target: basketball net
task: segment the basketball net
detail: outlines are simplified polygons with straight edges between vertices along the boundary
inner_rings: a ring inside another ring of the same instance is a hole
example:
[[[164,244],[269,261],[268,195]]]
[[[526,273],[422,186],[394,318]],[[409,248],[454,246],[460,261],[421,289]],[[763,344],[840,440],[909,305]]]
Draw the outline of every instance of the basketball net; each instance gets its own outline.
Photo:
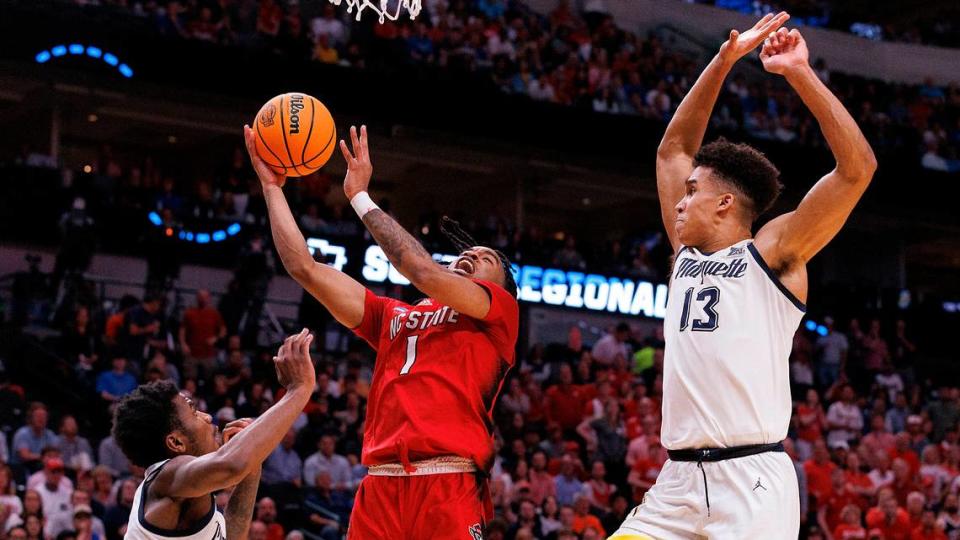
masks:
[[[392,0],[396,4],[396,8],[392,13],[388,7],[390,0],[379,0],[379,6],[375,4],[372,0],[328,0],[336,6],[340,6],[343,1],[347,6],[347,13],[352,13],[354,8],[356,8],[355,20],[360,21],[362,12],[368,8],[377,14],[379,18],[379,23],[382,24],[388,19],[395,22],[401,15],[404,10],[408,12],[411,20],[416,18],[421,10],[421,0]]]

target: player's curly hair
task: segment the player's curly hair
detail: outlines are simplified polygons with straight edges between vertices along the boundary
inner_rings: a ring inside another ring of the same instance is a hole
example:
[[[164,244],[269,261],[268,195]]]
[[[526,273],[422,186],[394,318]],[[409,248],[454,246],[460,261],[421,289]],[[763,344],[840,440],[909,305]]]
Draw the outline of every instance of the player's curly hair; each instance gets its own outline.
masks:
[[[694,157],[694,166],[709,167],[719,179],[729,184],[747,198],[753,220],[769,210],[778,197],[782,188],[779,178],[780,172],[766,157],[763,153],[744,143],[734,143],[722,138],[701,147]]]
[[[459,253],[478,245],[474,238],[468,233],[464,231],[458,222],[444,215],[440,221],[440,230],[451,242]],[[504,287],[509,293],[515,297],[517,296],[517,285],[513,273],[511,263],[504,253],[498,250],[492,250],[496,253],[505,274]]]
[[[115,411],[112,432],[115,440],[128,459],[137,466],[146,467],[169,457],[165,449],[165,437],[176,429],[182,428],[174,402],[179,390],[175,384],[167,379],[142,385],[119,401]]]

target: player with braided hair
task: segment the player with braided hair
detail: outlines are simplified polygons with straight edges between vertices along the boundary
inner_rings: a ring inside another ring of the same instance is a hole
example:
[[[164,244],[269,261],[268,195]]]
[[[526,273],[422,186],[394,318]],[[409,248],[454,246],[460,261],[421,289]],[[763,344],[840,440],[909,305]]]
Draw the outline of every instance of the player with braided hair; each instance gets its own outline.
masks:
[[[438,265],[420,243],[374,203],[366,191],[372,174],[366,129],[351,128],[352,150],[341,140],[340,146],[348,167],[343,189],[360,218],[397,270],[428,297],[413,305],[374,294],[349,276],[312,259],[281,189],[285,180],[257,157],[252,131],[244,129],[251,160],[264,188],[274,241],[284,265],[291,276],[324,305],[338,321],[369,343],[378,352],[368,400],[361,461],[370,471],[358,489],[348,531],[348,539],[389,538],[420,539],[481,539],[485,523],[492,517],[492,502],[485,478],[493,462],[493,407],[506,373],[515,360],[519,313],[511,264],[504,254],[480,245],[455,222],[445,217],[440,228],[461,254],[447,266]]]

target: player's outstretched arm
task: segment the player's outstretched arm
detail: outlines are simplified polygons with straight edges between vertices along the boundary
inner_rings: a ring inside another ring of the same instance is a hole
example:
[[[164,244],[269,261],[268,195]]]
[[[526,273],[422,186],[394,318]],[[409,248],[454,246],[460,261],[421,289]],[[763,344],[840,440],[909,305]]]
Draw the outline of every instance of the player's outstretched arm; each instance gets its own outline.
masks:
[[[685,194],[685,183],[693,169],[693,159],[700,147],[716,101],[725,79],[735,62],[758,47],[769,34],[775,31],[790,18],[786,11],[775,15],[769,14],[760,19],[753,27],[741,34],[736,30],[731,30],[728,39],[723,45],[682,101],[670,122],[658,147],[656,165],[657,183],[662,217],[667,234],[674,251],[679,247],[675,231],[676,205]]]
[[[756,239],[758,249],[773,268],[804,264],[823,248],[839,231],[869,184],[877,167],[876,157],[857,124],[843,105],[819,79],[808,61],[808,52],[805,41],[798,30],[788,30],[782,28],[767,39],[761,52],[761,59],[766,70],[784,76],[817,120],[836,161],[836,167],[813,186],[795,210],[771,221],[758,232]]]
[[[338,321],[348,328],[355,328],[361,324],[364,312],[365,287],[349,276],[325,264],[316,262],[311,255],[282,191],[285,177],[272,171],[257,155],[255,144],[255,135],[249,126],[244,126],[245,141],[252,164],[261,182],[267,206],[273,240],[286,270],[300,285],[325,306]]]
[[[274,359],[278,380],[287,390],[283,397],[262,415],[214,452],[198,457],[182,455],[171,460],[160,472],[151,487],[151,495],[157,498],[186,499],[201,497],[222,489],[237,485],[260,469],[262,463],[277,446],[300,414],[312,395],[316,382],[316,375],[309,351],[313,336],[305,329],[300,333],[287,338]]]
[[[233,490],[230,496],[229,501],[224,512],[227,538],[233,540],[245,540],[248,534],[262,471],[261,467],[255,467]],[[222,433],[224,445],[233,437],[252,423],[254,419],[242,418],[228,423]]]
[[[348,170],[344,182],[345,194],[360,216],[364,224],[395,268],[423,293],[452,308],[473,318],[484,319],[490,310],[490,299],[486,290],[471,280],[439,265],[416,239],[391,217],[373,204],[367,192],[372,171],[366,126],[361,126],[359,133],[353,125],[350,130],[353,153],[344,141],[340,140],[340,148],[347,163]]]

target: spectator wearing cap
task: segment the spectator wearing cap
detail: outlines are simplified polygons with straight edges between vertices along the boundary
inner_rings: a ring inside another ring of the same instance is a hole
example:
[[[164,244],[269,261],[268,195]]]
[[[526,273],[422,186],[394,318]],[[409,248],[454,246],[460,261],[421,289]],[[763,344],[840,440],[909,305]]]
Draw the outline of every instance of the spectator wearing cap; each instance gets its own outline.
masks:
[[[44,465],[44,468],[28,477],[26,484],[27,489],[36,489],[47,480],[51,465],[58,461],[63,465],[62,454],[58,448],[48,447],[42,452]],[[73,482],[64,475],[60,475],[60,485],[69,492],[73,490]]]
[[[44,530],[45,534],[52,535],[51,526],[65,514],[69,516],[72,511],[70,500],[72,489],[63,482],[65,468],[62,460],[58,458],[50,458],[45,461],[43,473],[44,481],[35,488],[42,500],[43,514],[46,519],[46,524]]]
[[[73,509],[73,529],[76,533],[77,540],[102,540],[103,536],[94,530],[92,511],[89,505],[79,505]]]
[[[838,378],[840,374],[845,368],[849,344],[845,335],[834,330],[834,319],[828,315],[824,320],[824,325],[827,330],[827,335],[819,336],[815,344],[815,349],[818,356],[819,364],[817,372],[818,381],[822,388],[830,388]]]
[[[592,356],[597,363],[603,365],[612,365],[617,357],[628,358],[629,354],[628,347],[626,342],[630,336],[630,327],[626,322],[621,322],[616,326],[615,330],[604,335],[596,342],[592,350]]]
[[[71,512],[65,512],[56,517],[48,519],[48,528],[53,536],[59,535],[62,531],[75,530],[74,520],[79,508],[87,509],[87,513],[91,514],[91,526],[92,532],[97,533],[101,539],[105,537],[105,531],[103,522],[97,517],[93,513],[90,494],[77,488],[72,493],[70,499],[71,507]]]
[[[848,443],[859,436],[863,428],[863,415],[856,403],[854,389],[848,384],[844,384],[840,392],[840,399],[834,402],[828,409],[826,418],[829,431],[827,438],[828,444],[842,441]]]
[[[11,463],[22,465],[33,471],[38,470],[42,464],[42,450],[47,447],[57,447],[60,439],[47,427],[48,421],[48,411],[44,404],[36,402],[30,405],[27,415],[28,419],[27,424],[16,431],[13,437]]]

